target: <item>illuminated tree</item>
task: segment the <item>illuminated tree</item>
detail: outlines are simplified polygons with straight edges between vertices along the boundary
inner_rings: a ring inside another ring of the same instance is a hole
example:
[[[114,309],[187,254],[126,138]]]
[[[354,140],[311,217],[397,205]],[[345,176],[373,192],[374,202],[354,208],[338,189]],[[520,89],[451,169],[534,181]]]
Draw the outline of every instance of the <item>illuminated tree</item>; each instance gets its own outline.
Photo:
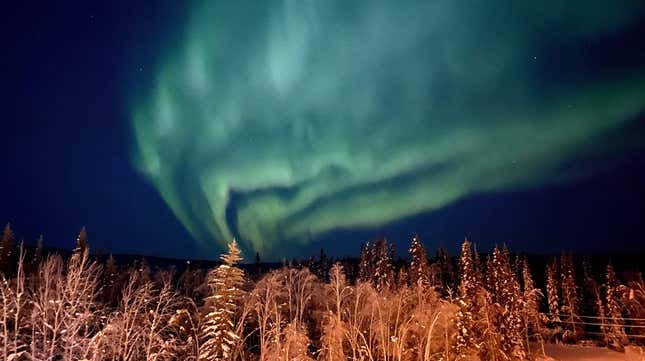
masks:
[[[97,300],[100,272],[100,266],[95,262],[90,262],[87,248],[83,251],[79,249],[74,252],[65,265],[59,255],[50,255],[40,266],[38,272],[38,279],[32,283],[32,312],[31,317],[33,337],[31,347],[31,356],[36,359],[55,359],[59,357],[64,360],[81,359],[88,353],[91,347],[91,339],[87,337],[90,331],[99,326],[101,313]]]
[[[476,294],[480,287],[477,283],[473,262],[471,246],[469,240],[465,239],[462,245],[459,261],[460,278],[459,289],[459,296],[456,301],[459,308],[456,314],[456,326],[457,332],[456,351],[458,360],[466,360],[471,359],[472,355],[478,352],[479,346],[475,332],[475,321],[473,313],[477,311],[474,302]]]
[[[373,276],[373,282],[377,291],[389,288],[393,285],[393,266],[392,261],[393,249],[389,243],[384,239],[380,239],[374,244],[373,255],[375,264],[375,268]]]
[[[624,324],[623,314],[624,308],[621,302],[621,294],[625,291],[625,286],[621,285],[615,273],[613,266],[610,261],[607,266],[605,288],[605,299],[609,324],[606,332],[608,345],[616,349],[622,350],[627,341]]]
[[[638,338],[645,338],[645,283],[641,273],[637,272],[632,279],[628,282],[626,290],[623,293],[623,303],[625,306],[629,317],[633,319],[630,323],[630,334],[632,334]]]
[[[483,269],[483,265],[480,258],[479,252],[478,252],[476,244],[473,244],[473,262],[474,276],[476,284],[482,287],[484,286]]]
[[[234,239],[228,245],[228,253],[221,256],[223,264],[209,272],[207,280],[211,293],[205,300],[205,312],[201,330],[201,342],[199,352],[199,360],[230,360],[234,349],[240,340],[240,336],[236,329],[236,319],[243,293],[241,289],[244,282],[244,272],[236,266],[242,259],[237,243]]]
[[[24,270],[24,261],[25,255],[22,242],[19,249],[15,279],[11,280],[6,279],[4,274],[0,273],[0,354],[3,360],[20,360],[28,351],[28,344],[24,335],[29,333],[26,327],[29,319],[27,311],[29,302],[28,295],[25,285],[26,276]]]
[[[526,354],[525,347],[523,340],[523,326],[524,328],[522,313],[523,308],[520,284],[511,268],[509,250],[504,246],[501,250],[497,247],[494,248],[489,274],[494,280],[492,295],[493,302],[499,304],[502,308],[501,322],[499,324],[499,330],[502,337],[502,347],[505,352],[513,358],[518,359],[524,358]]]
[[[522,264],[523,292],[524,308],[523,316],[524,316],[525,335],[527,348],[530,344],[530,336],[534,334],[541,343],[542,339],[541,333],[542,331],[543,317],[539,310],[540,305],[540,301],[543,295],[539,288],[536,288],[533,279],[530,269],[528,260],[523,257]]]
[[[559,316],[560,312],[559,303],[559,290],[560,286],[559,282],[559,278],[557,277],[558,267],[557,259],[555,257],[551,264],[547,264],[545,273],[546,275],[546,283],[547,299],[549,314],[549,320],[552,326],[558,325],[561,321]]]
[[[418,285],[424,287],[428,287],[431,285],[430,280],[430,272],[427,252],[419,237],[415,235],[413,236],[411,245],[409,250],[409,254],[411,258],[408,280],[412,285]]]
[[[376,269],[375,263],[374,246],[372,243],[368,242],[365,244],[361,244],[360,256],[359,269],[359,280],[363,282],[371,282]]]
[[[577,336],[579,332],[579,328],[576,324],[580,322],[578,317],[580,300],[579,299],[572,256],[569,254],[562,254],[560,266],[561,266],[561,286],[562,298],[561,313],[567,318],[563,321],[568,325],[568,329],[563,335],[563,339],[567,340],[570,339],[575,342],[577,341]]]

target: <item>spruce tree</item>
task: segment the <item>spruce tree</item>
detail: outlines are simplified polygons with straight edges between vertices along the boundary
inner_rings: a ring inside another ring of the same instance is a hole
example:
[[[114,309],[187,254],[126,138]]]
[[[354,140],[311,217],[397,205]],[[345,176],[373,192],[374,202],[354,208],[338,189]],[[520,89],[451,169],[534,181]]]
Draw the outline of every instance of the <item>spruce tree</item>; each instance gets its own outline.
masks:
[[[590,259],[587,255],[582,258],[582,267],[583,275],[582,273],[583,286],[581,290],[583,304],[582,302],[581,307],[581,313],[587,315],[597,314],[597,311],[595,301],[595,292],[597,288],[597,283],[592,274],[591,263]]]
[[[478,312],[474,306],[474,301],[479,288],[475,274],[470,243],[466,238],[462,244],[459,262],[460,277],[459,288],[459,294],[457,300],[458,309],[455,319],[457,331],[456,350],[457,360],[468,360],[472,358],[472,355],[477,354],[479,346],[475,332],[475,323],[474,314]]]
[[[469,299],[474,299],[475,294],[480,286],[476,274],[472,253],[470,241],[466,238],[462,244],[459,261],[460,279],[460,285],[459,287],[460,295]]]
[[[486,289],[491,296],[491,301],[495,304],[496,299],[493,299],[495,293],[495,289],[497,282],[497,265],[493,264],[493,259],[490,254],[486,254],[486,272],[485,285]]]
[[[546,283],[547,299],[549,314],[549,319],[552,326],[558,325],[561,321],[559,315],[560,315],[559,302],[559,283],[557,275],[558,271],[558,265],[555,257],[550,265],[547,264],[545,273],[546,275]]]
[[[373,253],[375,271],[373,275],[373,282],[377,291],[379,291],[390,288],[394,282],[393,272],[394,270],[392,261],[393,253],[393,249],[389,243],[384,239],[380,239],[375,243]]]
[[[411,285],[418,285],[422,287],[430,287],[430,273],[427,252],[419,237],[415,235],[413,236],[409,252],[411,259],[408,279]]]
[[[492,264],[495,284],[493,286],[494,291],[493,298],[494,302],[499,304],[503,309],[503,313],[500,325],[500,332],[503,337],[502,347],[504,351],[514,359],[523,359],[526,355],[525,346],[523,342],[522,331],[524,327],[522,314],[523,310],[522,298],[520,284],[512,269],[510,261],[510,255],[508,250],[505,245],[501,250],[495,246],[493,253]]]
[[[607,341],[608,345],[615,349],[622,350],[627,341],[624,324],[623,314],[624,308],[620,301],[622,291],[624,290],[624,286],[620,284],[617,277],[612,264],[609,262],[607,266],[605,289],[605,298],[608,320],[610,325],[607,329]]]
[[[374,246],[369,241],[365,244],[361,244],[360,256],[359,269],[359,280],[362,282],[371,282],[375,271],[375,263]]]
[[[580,313],[586,315],[596,315],[600,321],[596,322],[602,324],[605,317],[602,300],[600,295],[599,286],[592,273],[591,260],[587,255],[582,258],[583,286],[581,289],[581,297],[582,301],[581,306]],[[603,332],[602,328],[595,325],[588,325],[584,328],[592,332]]]
[[[201,341],[199,349],[199,359],[211,361],[218,360],[231,360],[234,350],[241,337],[236,330],[236,319],[239,308],[239,303],[244,293],[241,289],[244,282],[244,272],[236,266],[242,259],[236,240],[232,240],[228,245],[228,253],[221,256],[223,264],[209,272],[207,282],[210,289],[210,295],[205,298],[205,312],[200,329]]]
[[[483,265],[481,261],[480,256],[478,252],[476,244],[473,244],[473,261],[474,275],[476,283],[478,286],[483,287],[484,285],[483,280],[484,282],[483,275]]]
[[[570,339],[574,342],[576,342],[579,331],[578,322],[579,324],[579,303],[578,288],[576,283],[574,266],[572,256],[569,254],[562,254],[560,264],[561,268],[562,304],[560,309],[562,314],[566,317],[565,321],[568,331],[562,336],[566,340]]]
[[[437,250],[437,263],[439,267],[440,273],[440,290],[444,296],[448,295],[450,292],[454,290],[455,284],[455,275],[453,266],[451,258],[446,250],[442,247]]]
[[[538,287],[536,289],[530,269],[528,260],[523,257],[522,266],[523,289],[524,309],[524,317],[526,341],[527,347],[529,344],[529,339],[531,335],[536,335],[539,341],[542,341],[541,335],[542,323],[542,316],[539,311],[540,301],[542,294]]]

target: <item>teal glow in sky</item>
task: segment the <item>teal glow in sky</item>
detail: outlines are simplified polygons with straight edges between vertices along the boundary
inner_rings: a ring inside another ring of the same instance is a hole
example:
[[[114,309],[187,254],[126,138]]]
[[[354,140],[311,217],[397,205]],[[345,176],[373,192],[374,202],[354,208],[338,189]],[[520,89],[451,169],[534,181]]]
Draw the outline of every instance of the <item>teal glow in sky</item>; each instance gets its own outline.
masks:
[[[598,40],[629,27],[643,8],[642,1],[590,5],[585,1],[551,1],[530,3],[513,1],[321,1],[295,0],[275,2],[198,2],[186,26],[181,44],[169,44],[154,81],[131,111],[135,142],[134,161],[196,240],[206,245],[236,237],[248,248],[268,255],[279,253],[281,247],[298,244],[334,229],[379,226],[416,214],[435,210],[475,193],[535,187],[593,173],[594,167],[571,167],[572,160],[602,151],[611,134],[619,134],[627,122],[645,109],[645,73],[642,67],[612,66],[590,50]],[[620,152],[623,146],[613,146],[611,151]]]

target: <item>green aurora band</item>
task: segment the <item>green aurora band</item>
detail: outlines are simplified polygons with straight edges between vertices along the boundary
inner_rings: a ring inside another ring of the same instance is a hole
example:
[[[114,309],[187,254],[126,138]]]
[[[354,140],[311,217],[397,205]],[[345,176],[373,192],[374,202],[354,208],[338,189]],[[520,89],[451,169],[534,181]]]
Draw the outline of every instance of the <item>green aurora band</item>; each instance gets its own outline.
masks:
[[[615,3],[494,1],[470,2],[455,0],[417,1],[331,1],[295,0],[280,2],[205,2],[195,5],[180,43],[161,64],[150,89],[133,108],[134,161],[194,238],[207,247],[210,239],[222,243],[236,235],[247,248],[269,255],[286,252],[279,246],[295,246],[335,229],[379,226],[413,215],[438,209],[473,193],[536,187],[594,171],[565,166],[568,162],[596,151],[594,146],[619,131],[645,108],[644,69],[589,67],[583,51],[574,47],[628,27],[644,9],[641,1]],[[547,65],[555,62],[564,66],[560,74]],[[563,54],[548,49],[574,49]]]

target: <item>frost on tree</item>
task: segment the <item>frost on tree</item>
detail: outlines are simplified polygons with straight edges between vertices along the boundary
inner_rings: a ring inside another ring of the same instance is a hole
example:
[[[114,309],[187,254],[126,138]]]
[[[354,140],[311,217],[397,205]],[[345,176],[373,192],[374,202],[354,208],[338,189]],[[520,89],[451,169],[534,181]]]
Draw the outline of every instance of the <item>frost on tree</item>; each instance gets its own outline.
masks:
[[[409,252],[411,258],[408,281],[413,285],[417,285],[426,288],[430,286],[430,273],[427,252],[419,237],[415,235],[413,237]]]
[[[524,320],[522,316],[523,305],[523,301],[519,282],[511,268],[509,250],[504,246],[501,250],[498,247],[494,247],[493,256],[490,264],[488,278],[492,279],[491,290],[493,302],[498,304],[502,310],[501,321],[499,325],[499,330],[502,337],[502,347],[505,353],[515,359],[521,359],[525,357],[526,353],[525,346],[523,342],[523,338]]]
[[[566,330],[563,334],[563,340],[568,341],[577,342],[578,335],[580,331],[579,325],[580,321],[579,315],[579,301],[578,290],[572,256],[569,254],[562,254],[561,259],[561,283],[562,297],[561,314],[563,315],[566,326]]]
[[[391,287],[394,282],[394,269],[392,261],[393,251],[393,246],[383,239],[381,239],[373,243],[368,243],[363,247],[361,247],[359,278],[362,282],[371,282],[378,291]]]
[[[550,326],[555,327],[559,325],[560,321],[559,312],[559,284],[558,280],[557,275],[558,270],[557,259],[554,258],[552,264],[546,266],[546,283],[547,299],[549,315]]]
[[[239,307],[238,303],[241,299],[243,294],[241,288],[244,282],[244,272],[236,266],[242,259],[241,253],[235,240],[228,244],[228,253],[221,256],[223,264],[209,272],[207,281],[211,294],[205,298],[205,312],[201,330],[201,340],[199,355],[199,360],[228,360],[232,358],[235,348],[240,340],[240,336],[236,330],[236,319]]]
[[[531,337],[535,339],[541,344],[543,344],[542,331],[544,319],[543,314],[540,313],[540,302],[543,296],[543,295],[539,288],[535,287],[528,260],[523,257],[522,264],[522,271],[524,306],[524,312],[523,312],[525,331],[526,345],[530,346]]]
[[[608,346],[622,351],[624,345],[627,343],[627,337],[625,331],[623,315],[624,307],[620,300],[621,298],[621,294],[624,290],[625,286],[620,284],[614,270],[613,266],[610,262],[607,266],[605,289],[605,294],[608,322],[609,326],[605,326]]]
[[[466,238],[462,244],[459,262],[460,277],[459,292],[458,297],[456,301],[459,308],[457,312],[455,321],[457,330],[456,348],[457,360],[468,360],[479,351],[479,346],[475,332],[475,320],[473,314],[477,311],[474,306],[474,301],[479,287],[475,273],[471,248],[471,244]]]

